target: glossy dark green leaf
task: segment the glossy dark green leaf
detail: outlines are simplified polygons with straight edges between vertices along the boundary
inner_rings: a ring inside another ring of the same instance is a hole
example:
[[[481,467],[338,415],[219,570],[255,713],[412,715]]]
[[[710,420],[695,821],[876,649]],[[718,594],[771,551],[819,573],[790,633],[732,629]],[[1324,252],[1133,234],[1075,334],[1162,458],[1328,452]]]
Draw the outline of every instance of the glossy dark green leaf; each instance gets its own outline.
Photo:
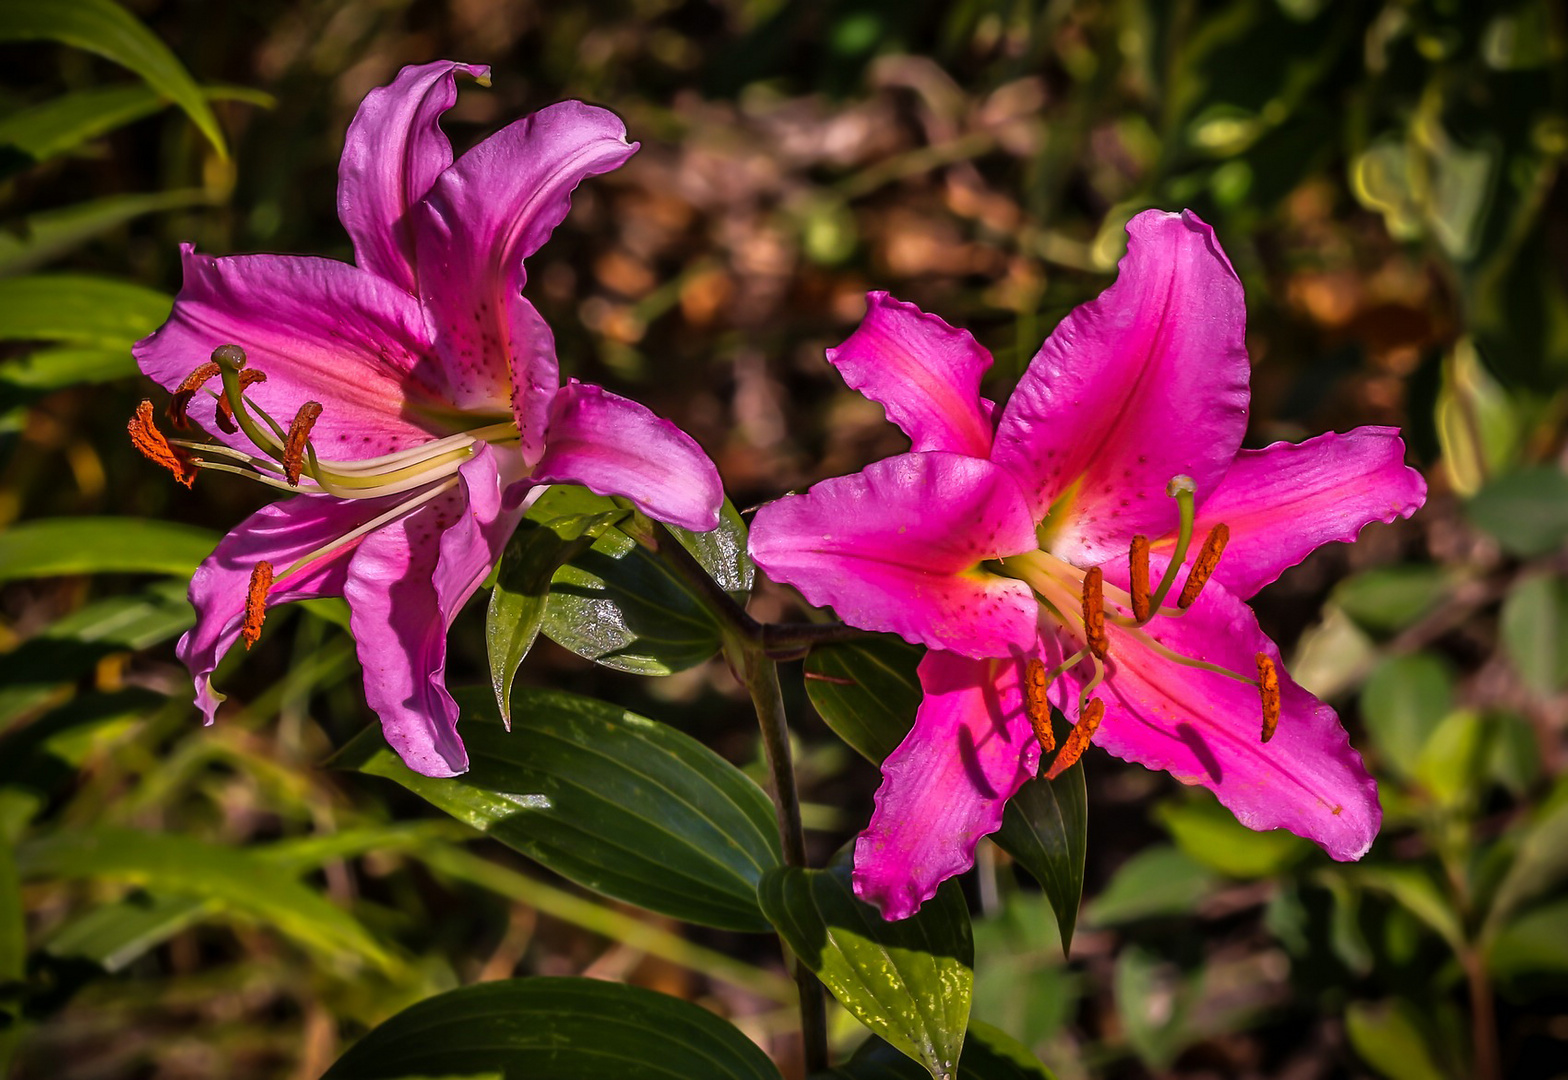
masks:
[[[1553,467],[1538,467],[1509,474],[1490,483],[1465,505],[1465,512],[1472,522],[1495,538],[1502,547],[1512,554],[1527,558],[1546,554],[1559,548],[1568,540],[1568,475]]]
[[[910,918],[890,923],[854,895],[849,862],[843,858],[825,870],[779,868],[764,876],[759,891],[763,909],[794,954],[813,970],[844,1007],[874,1033],[923,1066],[937,1080],[955,1077],[969,1013],[973,984],[973,944],[966,904],[956,882],[949,881]]]
[[[973,1020],[968,1030],[960,1060],[958,1075],[965,1080],[1054,1080],[1054,1075],[1022,1044],[998,1028]],[[814,1075],[811,1080],[923,1080],[927,1075],[924,1069],[880,1039],[873,1038],[862,1045],[847,1063]]]
[[[620,515],[598,514],[561,517],[546,523],[524,520],[509,540],[500,561],[488,608],[485,633],[492,684],[503,720],[510,720],[510,694],[516,669],[529,652],[542,625],[552,576],[564,563],[586,549],[601,530]]]
[[[1502,605],[1500,627],[1502,642],[1512,666],[1528,687],[1544,697],[1553,695],[1568,685],[1568,579],[1550,574],[1526,576],[1514,584]]]
[[[394,780],[454,816],[587,888],[687,921],[736,930],[765,931],[770,925],[757,906],[755,888],[763,873],[781,862],[773,809],[765,793],[735,767],[677,730],[602,702],[566,694],[524,690],[514,693],[512,731],[504,730],[489,690],[458,691],[463,716],[460,729],[470,756],[471,770],[456,779],[431,779],[411,772],[386,746],[377,727],[368,729],[341,752],[338,763]]]
[[[542,628],[545,634],[571,651],[614,669],[648,675],[665,675],[696,665],[716,654],[721,645],[720,626],[691,587],[659,558],[618,529],[606,529],[590,548],[559,569],[553,576]],[[755,572],[746,550],[746,528],[733,506],[726,501],[717,530],[697,534],[670,525],[670,531],[736,601],[744,604]],[[613,513],[620,509],[615,501],[574,486],[559,485],[551,488],[529,511],[529,519],[542,522],[564,517]]]
[[[1087,801],[1083,765],[1079,761],[1053,781],[1036,778],[1026,783],[1005,806],[1002,828],[992,838],[1038,881],[1049,899],[1056,916],[1064,953],[1070,949],[1081,901],[1087,845]],[[1060,722],[1059,746],[1065,737],[1066,722]]]
[[[172,299],[165,294],[130,283],[86,275],[50,274],[0,279],[0,339],[48,341],[128,351],[131,345],[164,323],[172,307]]]
[[[1107,927],[1154,917],[1187,914],[1219,884],[1217,877],[1204,866],[1174,847],[1150,846],[1135,854],[1118,869],[1106,887],[1086,908],[1084,918],[1093,926]]]
[[[189,116],[221,156],[228,156],[222,133],[205,98],[185,68],[161,40],[114,0],[8,0],[0,6],[0,41],[56,41],[100,55],[138,74],[149,86],[174,101]]]
[[[279,874],[276,867],[244,850],[204,842],[185,836],[108,827],[55,832],[29,841],[17,849],[17,867],[23,878],[58,878],[114,881],[215,902],[232,912],[272,928],[312,950],[332,956],[354,956],[385,970],[393,970],[398,962],[355,919],[312,888]]]
[[[215,546],[219,535],[207,530],[177,523],[131,518],[54,518],[25,522],[0,533],[0,582],[25,578],[94,573],[150,573],[188,577]]]
[[[874,764],[880,764],[910,731],[922,694],[916,671],[923,651],[892,635],[869,635],[864,638],[814,647],[804,662],[805,685],[810,702],[832,730]]]
[[[350,1048],[325,1075],[324,1080],[388,1080],[485,1075],[520,1080],[779,1080],[780,1074],[760,1048],[733,1026],[702,1007],[642,988],[583,978],[538,977],[481,983],[428,998],[392,1017]]]

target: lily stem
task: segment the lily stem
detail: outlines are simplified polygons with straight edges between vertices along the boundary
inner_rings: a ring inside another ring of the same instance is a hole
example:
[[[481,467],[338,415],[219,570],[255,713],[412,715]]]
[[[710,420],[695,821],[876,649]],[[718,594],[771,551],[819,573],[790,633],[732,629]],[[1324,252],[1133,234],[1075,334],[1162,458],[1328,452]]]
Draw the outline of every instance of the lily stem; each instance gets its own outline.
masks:
[[[845,639],[860,632],[834,624],[765,625],[752,618],[665,526],[637,514],[621,528],[659,556],[695,590],[723,627],[724,653],[734,673],[750,694],[759,723],[785,866],[805,869],[808,865],[804,831],[790,745],[790,734],[778,674],[777,657],[803,656],[814,643]],[[780,939],[799,994],[804,1060],[808,1076],[828,1068],[825,990],[812,971]]]

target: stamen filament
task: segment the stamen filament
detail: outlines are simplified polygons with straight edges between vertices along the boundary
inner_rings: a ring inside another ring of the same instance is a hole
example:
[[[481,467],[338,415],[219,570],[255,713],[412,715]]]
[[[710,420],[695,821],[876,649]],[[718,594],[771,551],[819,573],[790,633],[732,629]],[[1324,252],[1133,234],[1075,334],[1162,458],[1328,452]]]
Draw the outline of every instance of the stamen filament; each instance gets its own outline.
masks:
[[[1171,559],[1151,600],[1151,608],[1158,609],[1173,585],[1177,574],[1184,562],[1192,537],[1195,515],[1195,482],[1184,474],[1172,478],[1167,487],[1167,493],[1177,501],[1179,514],[1179,529],[1176,544]]]
[[[325,545],[297,558],[278,578],[287,578],[321,558],[337,552],[347,545],[390,522],[410,513],[457,486],[459,482],[458,477],[452,477],[405,502],[399,504]]]
[[[280,478],[266,475],[253,470],[225,463],[202,460],[197,463],[201,469],[223,472],[241,476],[287,493],[294,494],[301,492],[310,493],[317,493],[320,489],[313,487],[292,487]]]
[[[1131,628],[1127,632],[1145,646],[1164,658],[1183,666],[1204,670],[1230,678],[1248,685],[1257,686],[1257,681],[1219,665],[1185,656],[1161,644],[1146,632],[1137,628]]]

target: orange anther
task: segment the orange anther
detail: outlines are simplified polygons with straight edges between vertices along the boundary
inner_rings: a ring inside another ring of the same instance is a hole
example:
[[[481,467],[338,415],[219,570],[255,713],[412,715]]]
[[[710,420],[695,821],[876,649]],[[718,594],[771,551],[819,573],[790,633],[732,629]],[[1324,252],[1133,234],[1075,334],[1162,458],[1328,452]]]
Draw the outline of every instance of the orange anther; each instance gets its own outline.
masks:
[[[189,428],[188,407],[196,392],[207,382],[220,374],[220,367],[217,363],[209,362],[203,364],[193,371],[177,388],[166,409],[166,416],[171,423],[182,429]]]
[[[1090,700],[1082,711],[1056,758],[1045,775],[1045,779],[1054,780],[1079,760],[1087,748],[1104,715],[1105,707],[1103,700],[1096,698]]]
[[[133,445],[151,461],[166,468],[187,488],[191,487],[198,471],[198,461],[180,448],[173,446],[156,427],[153,421],[153,406],[151,400],[142,400],[127,427]]]
[[[1045,666],[1040,660],[1031,658],[1026,665],[1024,693],[1025,712],[1043,751],[1048,752],[1054,749],[1056,744],[1051,722],[1049,702],[1046,695],[1047,683]]]
[[[274,573],[272,564],[264,560],[257,563],[252,572],[248,589],[244,617],[239,634],[244,641],[248,651],[259,638],[265,617],[266,601],[273,582]]]
[[[1150,543],[1148,537],[1142,534],[1133,536],[1130,552],[1130,589],[1134,619],[1140,624],[1145,623],[1151,618],[1150,569]]]
[[[282,462],[287,482],[292,486],[298,486],[304,463],[306,449],[310,431],[324,408],[320,403],[308,401],[300,409],[291,423],[286,440]]]
[[[1210,531],[1196,559],[1176,604],[1180,610],[1186,610],[1194,603],[1214,571],[1229,538],[1228,525],[1221,523],[1215,525]]]
[[[218,399],[215,420],[219,428],[226,433],[233,434],[238,430],[233,419],[233,406],[226,394]],[[265,373],[255,369],[244,369],[237,374],[241,391],[249,387],[266,381]]]
[[[1276,732],[1281,712],[1281,696],[1277,669],[1272,659],[1264,653],[1257,653],[1256,659],[1263,715],[1261,734],[1261,742],[1266,743],[1270,741]]]
[[[1108,641],[1105,628],[1105,614],[1103,600],[1103,570],[1097,566],[1092,568],[1085,574],[1082,592],[1084,628],[1086,643],[1095,657],[1103,661],[1108,656]]]

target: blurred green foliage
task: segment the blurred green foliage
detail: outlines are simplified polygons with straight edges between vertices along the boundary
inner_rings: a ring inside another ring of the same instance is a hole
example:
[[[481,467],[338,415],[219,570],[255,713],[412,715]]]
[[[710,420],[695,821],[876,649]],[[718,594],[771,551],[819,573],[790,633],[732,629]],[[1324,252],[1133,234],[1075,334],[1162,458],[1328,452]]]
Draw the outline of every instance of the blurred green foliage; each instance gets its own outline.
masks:
[[[782,3],[777,0],[268,0],[225,6],[189,0],[0,0],[0,720],[0,1066],[18,1076],[318,1076],[350,1041],[405,1006],[464,983],[519,974],[614,976],[703,1002],[789,1062],[792,990],[764,940],[638,917],[531,867],[397,788],[320,767],[368,721],[340,608],[280,609],[253,657],[234,656],[217,674],[233,703],[215,728],[200,729],[169,643],[191,623],[182,579],[215,537],[263,498],[234,484],[180,491],[130,453],[122,424],[142,395],[128,345],[161,322],[177,286],[177,245],[348,255],[334,212],[334,169],[345,123],[364,92],[408,63],[443,55],[495,65],[495,90],[466,90],[447,126],[459,145],[546,102],[577,95],[617,108],[644,149],[629,167],[582,190],[573,217],[530,267],[531,292],[556,331],[567,368],[638,396],[700,437],[742,507],[899,448],[879,414],[844,391],[820,354],[848,334],[865,288],[885,287],[975,331],[1000,359],[988,392],[999,398],[1060,315],[1104,286],[1132,212],[1189,205],[1215,225],[1247,285],[1255,375],[1251,444],[1366,423],[1401,424],[1434,489],[1421,515],[1309,560],[1262,597],[1259,612],[1302,682],[1341,710],[1382,785],[1385,833],[1364,864],[1337,866],[1293,837],[1247,833],[1206,797],[1093,754],[1087,764],[1086,908],[1066,961],[1052,903],[987,847],[974,881],[974,1017],[1002,1029],[970,1043],[977,1058],[1017,1041],[1066,1078],[1234,1075],[1556,1078],[1568,1056],[1568,478],[1564,460],[1568,396],[1568,18],[1551,1],[1061,0]],[[682,726],[743,766],[756,752],[732,680],[712,663],[652,683],[615,678],[559,649],[539,647],[516,680],[593,694]],[[870,754],[890,716],[841,725],[830,680],[807,684],[833,727],[802,724],[802,776],[824,857],[865,819],[874,776],[839,740]],[[453,679],[484,685],[486,646],[472,618],[452,638]],[[879,1076],[874,1045],[841,1069]]]

